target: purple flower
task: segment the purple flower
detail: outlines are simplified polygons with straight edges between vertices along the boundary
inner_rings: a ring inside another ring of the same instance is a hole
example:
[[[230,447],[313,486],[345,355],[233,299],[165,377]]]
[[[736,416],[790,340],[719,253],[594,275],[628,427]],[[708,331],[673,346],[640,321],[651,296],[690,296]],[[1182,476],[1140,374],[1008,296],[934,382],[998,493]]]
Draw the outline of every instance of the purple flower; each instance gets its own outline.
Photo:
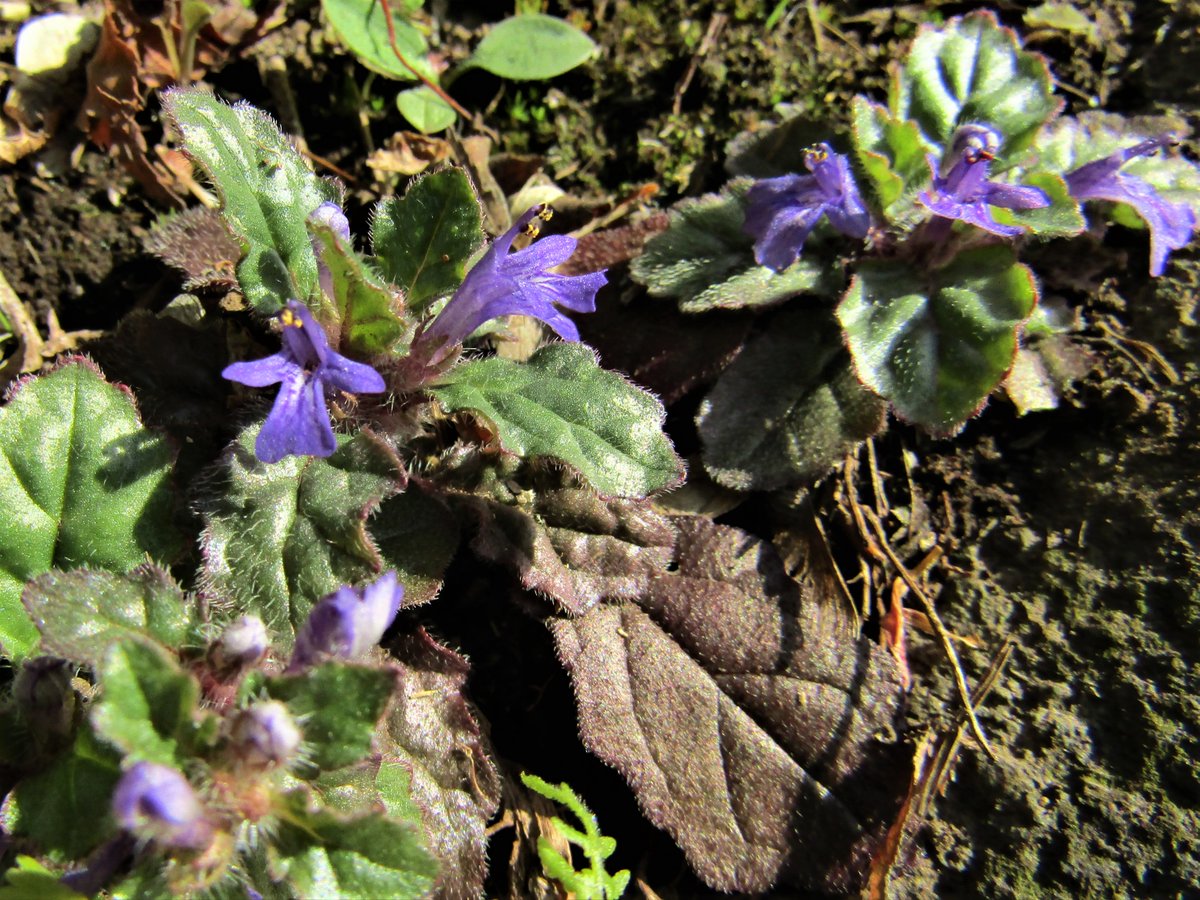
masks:
[[[237,715],[231,728],[231,748],[239,761],[252,768],[267,769],[286,764],[296,755],[301,743],[301,732],[284,704],[277,701],[264,701],[255,704]]]
[[[213,830],[190,784],[182,774],[168,766],[149,762],[138,762],[123,775],[116,786],[112,802],[113,813],[121,827],[141,837],[152,839],[166,846],[182,849],[203,850],[211,841]]]
[[[919,195],[920,202],[937,215],[945,218],[962,220],[996,235],[1012,237],[1025,231],[1021,226],[1004,225],[994,220],[989,206],[1013,209],[1036,209],[1050,205],[1050,198],[1040,189],[998,183],[988,180],[989,168],[1000,142],[998,133],[983,125],[969,125],[959,128],[943,161],[943,168],[949,167],[947,171],[940,171],[933,156],[927,157],[933,176],[933,189]]]
[[[251,387],[262,387],[277,383],[283,384],[257,439],[254,452],[262,462],[273,463],[288,455],[330,456],[337,446],[325,404],[326,393],[334,390],[371,393],[385,391],[383,378],[371,367],[348,359],[332,350],[322,329],[303,304],[291,299],[279,315],[283,326],[281,351],[272,356],[251,362],[235,363],[224,368],[223,377]]]
[[[514,226],[495,240],[480,260],[469,272],[451,299],[417,340],[416,345],[430,354],[430,362],[437,363],[484,323],[500,316],[517,314],[539,319],[566,340],[579,341],[579,332],[574,324],[558,307],[578,312],[594,312],[596,292],[608,281],[604,271],[575,276],[558,275],[549,270],[567,261],[574,252],[578,241],[567,235],[548,236],[517,252],[508,252],[518,234],[537,235],[539,228],[536,219],[548,220],[553,213],[547,206],[540,205],[532,208],[519,218]]]
[[[784,270],[796,261],[807,238],[822,216],[826,216],[835,229],[849,237],[864,239],[870,227],[870,217],[852,175],[846,156],[834,153],[828,144],[823,143],[805,153],[804,162],[811,175],[793,174],[758,181],[748,191],[744,231],[755,239],[754,248],[756,262],[777,270]]]
[[[1120,173],[1119,169],[1132,158],[1151,155],[1174,141],[1169,137],[1160,137],[1145,141],[1079,167],[1064,177],[1071,195],[1078,200],[1102,200],[1129,204],[1148,225],[1151,241],[1150,274],[1157,277],[1163,273],[1169,253],[1188,244],[1196,224],[1195,212],[1185,203],[1173,203],[1160,196],[1155,188],[1140,178]]]
[[[312,610],[307,621],[298,632],[289,671],[304,669],[330,658],[351,660],[360,657],[380,640],[397,615],[404,592],[394,571],[388,571],[372,584],[357,588],[344,587],[319,601]]]

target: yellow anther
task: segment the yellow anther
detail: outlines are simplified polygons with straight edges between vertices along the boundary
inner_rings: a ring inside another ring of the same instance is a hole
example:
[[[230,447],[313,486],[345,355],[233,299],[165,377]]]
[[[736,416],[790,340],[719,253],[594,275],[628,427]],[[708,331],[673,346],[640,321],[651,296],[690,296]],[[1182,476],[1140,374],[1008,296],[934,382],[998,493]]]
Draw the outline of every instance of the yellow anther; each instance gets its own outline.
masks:
[[[533,238],[537,236],[540,230],[539,226],[536,221],[531,221],[524,227],[524,234],[531,238]]]
[[[554,214],[554,210],[548,205],[543,205],[538,212],[538,217],[547,223],[551,220]]]
[[[281,313],[279,318],[281,323],[284,327],[302,327],[302,323],[290,308],[285,308]]]

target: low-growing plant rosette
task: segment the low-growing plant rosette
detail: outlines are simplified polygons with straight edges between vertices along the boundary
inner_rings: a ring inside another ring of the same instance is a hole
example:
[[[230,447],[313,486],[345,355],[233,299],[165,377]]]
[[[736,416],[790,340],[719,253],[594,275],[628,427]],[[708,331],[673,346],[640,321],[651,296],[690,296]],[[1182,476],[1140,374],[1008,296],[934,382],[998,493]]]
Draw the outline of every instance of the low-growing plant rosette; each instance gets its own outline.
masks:
[[[652,295],[673,298],[685,314],[733,308],[760,310],[764,317],[806,317],[809,323],[752,339],[701,404],[698,422],[706,471],[719,483],[738,489],[773,489],[824,473],[849,449],[884,426],[866,394],[882,400],[898,417],[941,437],[956,434],[1006,382],[1030,321],[1040,315],[1038,277],[1021,258],[1037,242],[1096,234],[1107,218],[1150,232],[1149,275],[1163,275],[1171,254],[1192,242],[1200,198],[1200,168],[1177,152],[1178,135],[1141,131],[1136,123],[1098,112],[1064,116],[1046,59],[1022,48],[1019,37],[988,12],[975,12],[938,26],[922,25],[905,58],[896,64],[886,105],[858,96],[848,123],[830,123],[828,141],[800,149],[790,134],[819,130],[815,123],[795,119],[742,137],[732,143],[728,167],[735,176],[751,171],[757,180],[735,179],[722,194],[682,203],[666,232],[648,241],[631,269]],[[798,361],[812,357],[813,333],[830,342],[815,369]],[[806,312],[771,309],[790,302],[804,305]],[[839,148],[832,136],[849,132],[849,142]]]

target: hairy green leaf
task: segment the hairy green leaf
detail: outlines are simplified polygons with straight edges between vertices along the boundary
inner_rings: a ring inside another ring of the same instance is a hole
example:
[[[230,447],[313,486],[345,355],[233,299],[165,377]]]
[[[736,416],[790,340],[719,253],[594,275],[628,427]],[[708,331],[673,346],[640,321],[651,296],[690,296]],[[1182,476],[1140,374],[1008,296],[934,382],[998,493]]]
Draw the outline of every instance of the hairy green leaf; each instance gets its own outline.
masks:
[[[916,123],[892,117],[884,107],[859,96],[854,98],[852,109],[853,136],[856,158],[870,185],[883,214],[893,222],[903,221],[913,210],[918,192],[930,183],[931,174],[926,155],[934,149],[924,140]]]
[[[302,724],[306,761],[315,771],[336,769],[356,763],[370,752],[375,729],[399,685],[397,670],[334,662],[329,662],[297,674],[277,676],[266,681],[266,692],[274,699],[284,702],[295,719]]]
[[[351,355],[366,357],[396,352],[409,327],[397,312],[399,298],[396,291],[385,283],[353,248],[350,242],[342,240],[326,225],[312,225],[312,234],[323,250],[322,259],[329,270],[336,323],[326,329],[332,345]]]
[[[419,312],[435,297],[453,290],[462,282],[467,262],[485,240],[479,203],[469,180],[461,169],[449,169],[426,176],[414,183],[402,198],[393,197],[383,201],[376,207],[371,226],[372,251],[386,279],[404,288],[409,309]]]
[[[366,520],[384,497],[392,493],[403,478],[400,462],[388,444],[365,431],[352,438],[339,437],[339,449],[328,458],[290,457],[270,466],[257,461],[253,448],[259,425],[245,430],[227,452],[221,478],[211,486],[213,493],[204,510],[206,523],[202,541],[207,577],[211,591],[234,602],[239,610],[259,615],[276,635],[280,651],[286,650],[316,601],[344,585],[371,579],[382,569],[382,561],[366,529]]]
[[[512,80],[545,80],[564,73],[582,64],[597,52],[597,46],[586,34],[562,19],[542,14],[523,14],[508,18],[493,26],[470,57],[469,62],[498,76]]]
[[[99,670],[99,680],[104,693],[92,717],[98,735],[134,758],[175,766],[180,762],[180,744],[189,742],[194,730],[194,718],[199,700],[199,685],[195,678],[184,671],[168,653],[154,645],[134,640],[109,647]]]
[[[52,571],[33,580],[26,586],[22,600],[42,635],[41,648],[69,660],[97,666],[113,644],[139,639],[148,639],[170,649],[178,649],[189,641],[191,620],[182,591],[167,572],[155,566],[143,566],[126,575],[99,570]]]
[[[523,365],[499,357],[461,364],[450,373],[448,382],[432,390],[436,397],[450,410],[470,409],[482,414],[495,425],[503,449],[525,458],[540,456],[562,459],[580,472],[603,494],[636,498],[673,485],[680,481],[682,466],[662,428],[665,412],[657,399],[625,381],[620,375],[600,368],[592,349],[576,343],[555,343],[540,349]]]
[[[750,182],[741,180],[730,185],[730,192],[684,201],[675,207],[668,230],[646,241],[642,254],[631,265],[631,274],[655,296],[676,298],[682,312],[694,313],[717,309],[732,309],[776,304],[800,293],[829,294],[837,289],[837,273],[812,255],[806,255],[782,273],[756,263],[753,254],[753,239],[743,231],[745,194]]]
[[[1035,172],[1021,177],[1022,185],[1040,189],[1051,199],[1051,205],[1042,208],[1021,210],[993,207],[992,212],[998,222],[1023,226],[1033,235],[1044,238],[1067,237],[1079,234],[1085,226],[1079,203],[1070,195],[1066,182],[1061,176],[1048,172]]]
[[[377,900],[384,897],[423,897],[433,888],[438,864],[425,848],[420,833],[407,822],[396,821],[379,812],[345,818],[328,811],[310,808],[306,792],[296,790],[285,799],[286,811],[279,818],[279,826],[271,847],[272,869],[289,882],[297,897],[303,900],[336,897],[346,900]]]
[[[19,601],[26,581],[52,569],[86,566],[126,572],[145,562],[148,557],[167,562],[180,545],[171,521],[173,499],[169,481],[175,456],[166,441],[142,428],[129,394],[107,383],[94,366],[78,358],[49,374],[23,382],[0,413],[0,561],[0,641],[6,654],[19,659],[28,653],[37,640],[37,630]]]
[[[340,189],[314,175],[306,162],[267,114],[243,102],[231,107],[202,89],[175,89],[164,94],[163,106],[182,136],[184,149],[215,185],[223,203],[222,214],[244,250],[237,271],[238,281],[250,305],[261,314],[272,314],[293,298],[309,303],[319,292],[317,264],[306,226],[306,218],[324,201],[340,201]]]
[[[668,407],[699,386],[713,381],[742,348],[755,317],[750,311],[723,311],[710,315],[696,316],[656,303],[622,303],[615,295],[602,293],[598,298],[596,312],[580,318],[578,322],[583,341],[596,348],[605,367],[624,372],[631,380],[658,395]]]
[[[928,143],[945,148],[957,127],[969,123],[985,123],[999,130],[1004,138],[1003,155],[1028,147],[1039,129],[1059,110],[1060,102],[1054,98],[1051,74],[1043,57],[1022,50],[1015,32],[1001,26],[991,11],[979,11],[951,20],[941,27],[922,26],[903,65],[896,72],[888,103],[893,118],[915,120]]]
[[[113,751],[96,740],[89,726],[85,724],[78,730],[73,747],[40,772],[20,780],[7,796],[0,810],[0,819],[6,832],[32,840],[54,860],[77,861],[113,833],[112,821],[109,814],[112,792],[120,776],[119,759]]]
[[[414,804],[419,810],[429,849],[439,862],[438,896],[473,898],[481,895],[487,867],[487,824],[499,807],[501,783],[472,707],[463,693],[470,667],[464,658],[434,641],[422,628],[390,643],[390,650],[403,671],[403,696],[393,707],[380,740],[383,764],[376,784],[389,808],[399,812]],[[388,797],[399,793],[399,802]]]
[[[1018,330],[1034,309],[1038,295],[1031,270],[1015,262],[1011,251],[1004,247],[989,247],[962,252],[948,266],[930,273],[919,272],[900,262],[863,262],[837,312],[845,333],[858,376],[872,389],[891,402],[900,416],[939,434],[952,434],[979,410],[1010,369],[1016,353]]]
[[[411,482],[406,490],[383,501],[378,514],[371,518],[369,532],[376,542],[385,569],[394,569],[405,588],[403,603],[405,608],[421,604],[433,599],[441,587],[443,575],[459,546],[459,529],[457,519],[438,496]]]
[[[806,171],[805,158],[809,150],[817,144],[829,140],[830,135],[828,122],[811,119],[794,113],[794,109],[785,103],[775,108],[783,117],[779,123],[757,123],[754,127],[735,136],[725,147],[725,169],[731,176],[746,176],[757,179],[769,178]]]
[[[631,599],[644,590],[649,578],[667,566],[675,545],[675,529],[667,518],[642,501],[604,500],[587,489],[534,489],[531,502],[522,503],[519,496],[510,503],[478,496],[461,496],[454,500],[465,516],[474,521],[476,530],[470,546],[479,557],[515,572],[523,588],[547,595],[572,614],[581,615],[602,600]]]
[[[770,490],[820,476],[839,462],[848,450],[884,427],[886,404],[862,386],[852,369],[835,320],[825,311],[789,308],[780,312],[727,369],[702,404],[697,418],[705,468],[717,483],[740,490]]]

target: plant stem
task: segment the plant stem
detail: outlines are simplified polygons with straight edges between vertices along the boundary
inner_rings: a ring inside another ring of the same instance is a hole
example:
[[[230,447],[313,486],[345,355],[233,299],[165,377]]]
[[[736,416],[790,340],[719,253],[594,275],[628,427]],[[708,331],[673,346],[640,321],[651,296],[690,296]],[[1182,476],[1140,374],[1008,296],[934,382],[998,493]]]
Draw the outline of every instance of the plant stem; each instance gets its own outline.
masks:
[[[473,120],[473,114],[459,104],[440,86],[410,63],[398,46],[393,18],[389,0],[378,0],[384,13],[390,46],[395,56],[404,67],[448,105],[460,116],[469,121]]]

